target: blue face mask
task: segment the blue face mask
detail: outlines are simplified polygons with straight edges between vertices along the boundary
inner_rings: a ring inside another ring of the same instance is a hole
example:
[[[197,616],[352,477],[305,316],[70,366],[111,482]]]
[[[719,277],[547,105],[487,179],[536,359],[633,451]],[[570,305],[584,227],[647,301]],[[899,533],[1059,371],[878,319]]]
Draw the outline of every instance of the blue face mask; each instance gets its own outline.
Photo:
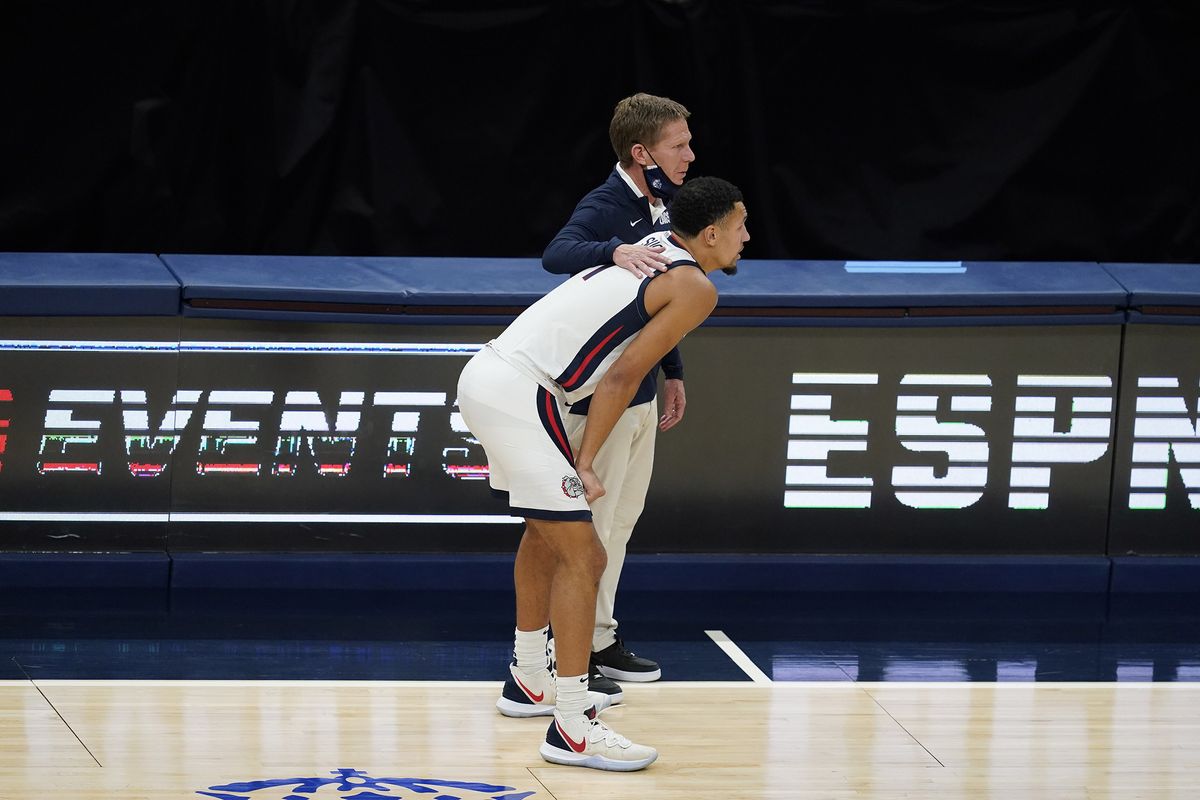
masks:
[[[653,167],[643,167],[643,175],[652,195],[663,200],[668,203],[672,200],[680,187],[669,180],[654,158],[650,155],[651,160],[655,163]]]

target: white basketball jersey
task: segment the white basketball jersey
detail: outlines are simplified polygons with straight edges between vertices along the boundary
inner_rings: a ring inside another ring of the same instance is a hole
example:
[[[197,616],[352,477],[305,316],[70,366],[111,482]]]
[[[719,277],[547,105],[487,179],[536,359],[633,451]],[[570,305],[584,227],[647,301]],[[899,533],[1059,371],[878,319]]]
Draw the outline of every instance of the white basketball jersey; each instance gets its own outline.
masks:
[[[645,290],[653,278],[638,277],[615,265],[601,265],[573,276],[525,310],[501,335],[489,344],[501,357],[571,404],[590,396],[606,372],[650,318],[644,303]],[[643,238],[637,245],[663,246],[672,267],[697,263],[668,233],[662,232]]]

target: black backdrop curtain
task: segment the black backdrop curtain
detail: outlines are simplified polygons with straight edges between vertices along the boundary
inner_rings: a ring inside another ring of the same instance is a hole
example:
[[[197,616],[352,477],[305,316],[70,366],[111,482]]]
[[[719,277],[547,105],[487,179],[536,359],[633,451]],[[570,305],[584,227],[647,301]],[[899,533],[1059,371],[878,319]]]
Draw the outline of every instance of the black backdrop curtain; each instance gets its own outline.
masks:
[[[34,250],[465,256],[538,256],[583,193],[604,179],[615,160],[607,141],[607,122],[616,100],[637,90],[666,94],[690,107],[697,160],[692,173],[725,176],[742,186],[751,214],[749,257],[1200,261],[1200,17],[1195,0],[1131,2],[868,0],[581,0],[577,2],[444,2],[413,0],[252,0],[64,2],[7,2],[0,14],[4,122],[0,129],[0,250]]]

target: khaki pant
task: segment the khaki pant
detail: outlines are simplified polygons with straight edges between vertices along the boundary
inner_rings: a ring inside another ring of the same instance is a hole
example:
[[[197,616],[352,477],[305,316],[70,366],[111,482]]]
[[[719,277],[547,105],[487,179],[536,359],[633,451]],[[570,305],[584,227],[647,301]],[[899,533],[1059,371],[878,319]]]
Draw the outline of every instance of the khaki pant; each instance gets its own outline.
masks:
[[[599,584],[593,640],[593,651],[599,651],[614,643],[618,624],[614,616],[615,596],[629,541],[635,525],[643,510],[652,472],[657,418],[657,401],[652,401],[626,409],[596,457],[593,466],[606,491],[604,496],[591,505],[594,526],[607,554],[607,566]],[[573,451],[577,452],[582,440],[586,416],[565,414],[564,421]]]

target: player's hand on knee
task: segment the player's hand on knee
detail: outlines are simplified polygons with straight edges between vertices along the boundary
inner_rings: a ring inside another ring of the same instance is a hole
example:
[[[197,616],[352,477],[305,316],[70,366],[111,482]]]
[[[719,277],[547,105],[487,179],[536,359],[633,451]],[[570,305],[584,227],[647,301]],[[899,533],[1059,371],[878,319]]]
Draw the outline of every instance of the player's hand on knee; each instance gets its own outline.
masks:
[[[589,468],[577,468],[577,474],[583,484],[585,492],[585,499],[589,504],[593,502],[606,494],[606,490],[601,482],[594,472]]]
[[[669,260],[663,253],[664,248],[660,246],[650,247],[626,244],[618,246],[615,250],[613,258],[614,264],[628,271],[638,277],[649,277],[666,270]]]

